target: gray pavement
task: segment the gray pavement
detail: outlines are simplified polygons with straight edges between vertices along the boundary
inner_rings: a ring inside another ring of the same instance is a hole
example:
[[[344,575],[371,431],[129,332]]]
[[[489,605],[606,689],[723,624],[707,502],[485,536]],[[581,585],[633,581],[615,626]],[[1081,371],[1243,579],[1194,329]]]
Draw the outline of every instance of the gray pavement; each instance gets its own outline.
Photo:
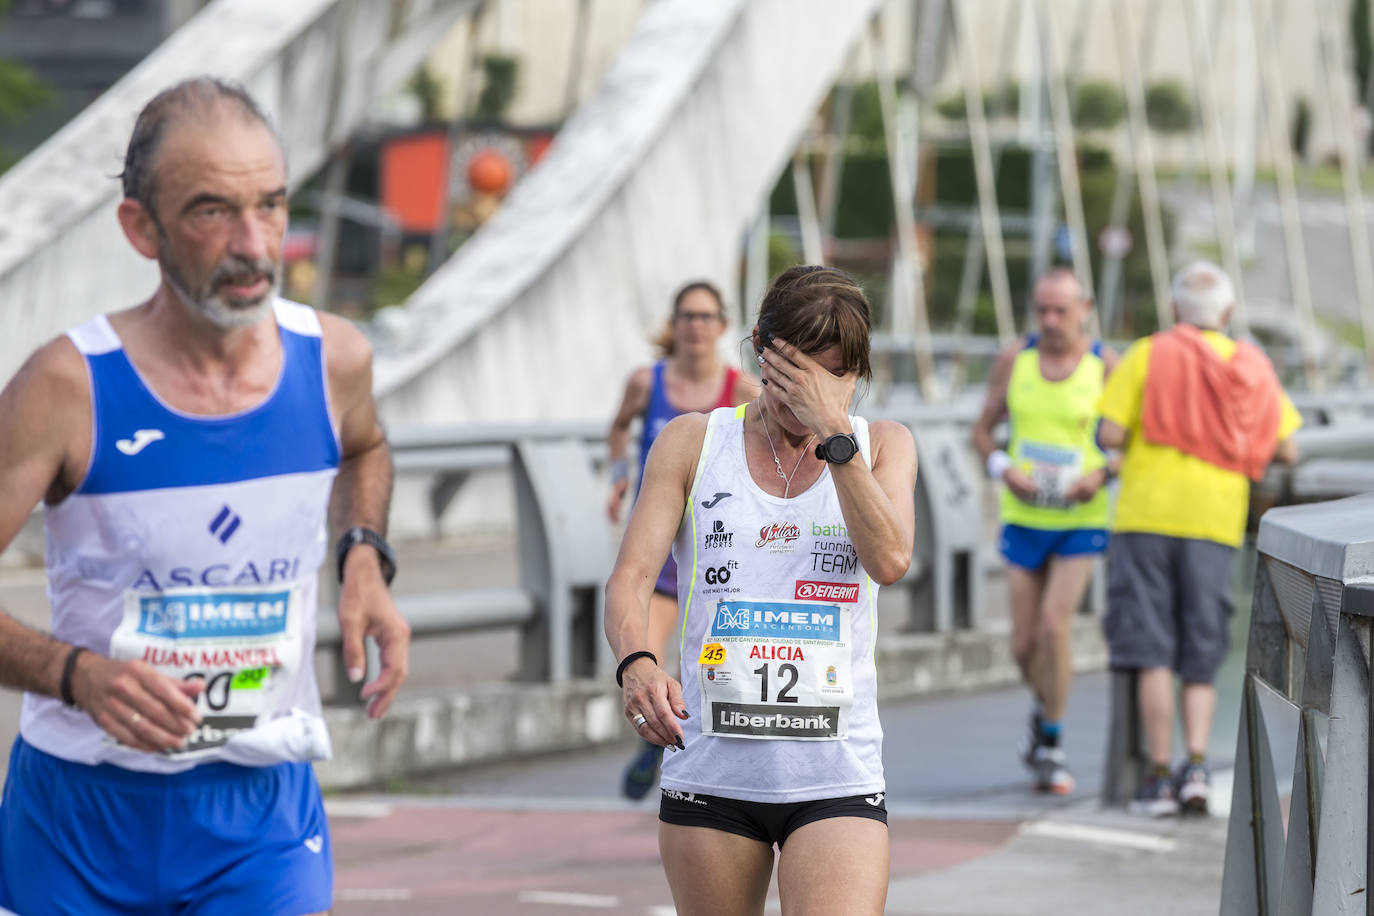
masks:
[[[1151,821],[1100,808],[1096,800],[1103,764],[1107,676],[1101,673],[1078,677],[1066,722],[1066,746],[1079,779],[1076,793],[1065,798],[1033,794],[1015,750],[1026,725],[1027,699],[1018,687],[886,702],[882,707],[892,844],[892,873],[887,912],[951,916],[1086,914],[1216,913],[1224,845],[1227,773],[1219,773],[1216,817]],[[404,912],[558,913],[580,908],[653,915],[673,912],[656,853],[655,800],[633,804],[618,796],[619,774],[634,746],[627,744],[480,767],[397,787],[397,792],[331,795],[341,916]],[[416,862],[437,854],[437,847],[463,870],[488,859],[503,878],[457,882],[452,872],[433,873]],[[567,839],[563,847],[547,843],[550,832]],[[1233,724],[1217,729],[1234,741]]]

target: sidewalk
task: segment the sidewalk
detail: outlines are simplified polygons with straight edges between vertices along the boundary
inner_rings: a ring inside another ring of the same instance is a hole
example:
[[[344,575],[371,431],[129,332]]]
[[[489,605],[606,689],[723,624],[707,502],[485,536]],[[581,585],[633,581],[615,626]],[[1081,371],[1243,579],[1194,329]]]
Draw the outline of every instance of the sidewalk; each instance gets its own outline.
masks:
[[[417,916],[468,912],[504,916],[570,913],[590,909],[606,913],[665,916],[674,912],[657,853],[657,819],[651,811],[531,811],[481,810],[404,802],[378,817],[347,817],[340,808],[332,814],[336,869],[336,915],[367,916],[401,912]],[[893,817],[890,822],[892,863],[886,913],[928,916],[1124,916],[1214,916],[1218,909],[1226,822],[1220,818],[1147,822],[1085,804],[1026,823]],[[779,912],[775,886],[770,892],[769,912]]]
[[[892,859],[887,912],[936,916],[1072,916],[1217,913],[1230,785],[1225,771],[1215,773],[1214,817],[1153,821],[1099,808],[1106,676],[1095,674],[1078,678],[1066,723],[1066,746],[1078,778],[1078,790],[1068,799],[1032,794],[1014,748],[1027,711],[1022,690],[1007,688],[911,698],[883,705]],[[466,770],[397,787],[402,794],[332,795],[329,800],[336,858],[336,912],[342,916],[468,912],[530,916],[586,911],[661,916],[674,912],[657,853],[654,796],[637,805],[619,797],[617,783],[630,743]]]

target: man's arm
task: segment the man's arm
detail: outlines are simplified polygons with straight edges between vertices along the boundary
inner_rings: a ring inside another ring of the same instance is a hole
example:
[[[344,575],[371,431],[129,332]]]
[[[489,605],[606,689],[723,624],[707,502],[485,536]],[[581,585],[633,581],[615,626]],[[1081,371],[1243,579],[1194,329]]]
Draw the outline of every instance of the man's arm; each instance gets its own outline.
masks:
[[[372,390],[372,355],[367,339],[346,320],[327,314],[320,314],[331,400],[338,423],[342,454],[331,497],[329,516],[334,538],[355,525],[385,533],[392,487],[392,465],[389,447],[377,417]],[[410,627],[396,608],[385,581],[378,552],[370,545],[360,544],[350,549],[345,559],[338,610],[344,660],[349,679],[356,683],[365,675],[364,637],[373,636],[380,649],[382,668],[376,678],[362,688],[361,697],[369,701],[367,714],[376,719],[385,714],[407,676]]]
[[[991,436],[994,426],[1007,416],[1009,383],[1015,360],[1026,344],[1023,340],[1018,340],[1001,351],[990,372],[984,406],[972,427],[972,440],[986,467],[989,457],[999,449]],[[995,479],[1004,482],[1015,496],[1025,501],[1034,497],[1036,489],[1029,477],[1015,467],[1006,467]]]
[[[64,336],[35,352],[0,394],[0,552],[9,545],[41,498],[57,503],[78,487],[87,468],[91,443],[91,409],[88,378],[82,357]],[[78,655],[70,685],[73,699],[101,728],[129,748],[152,751],[178,748],[200,719],[192,698],[202,690],[203,682],[174,682],[141,661],[118,662],[89,651]],[[0,612],[0,685],[61,698],[62,677],[72,646]]]
[[[990,371],[984,404],[972,427],[972,438],[981,460],[985,461],[997,448],[992,433],[996,424],[1006,417],[1008,386],[1013,365],[1017,355],[1024,345],[1019,341],[1000,351]]]

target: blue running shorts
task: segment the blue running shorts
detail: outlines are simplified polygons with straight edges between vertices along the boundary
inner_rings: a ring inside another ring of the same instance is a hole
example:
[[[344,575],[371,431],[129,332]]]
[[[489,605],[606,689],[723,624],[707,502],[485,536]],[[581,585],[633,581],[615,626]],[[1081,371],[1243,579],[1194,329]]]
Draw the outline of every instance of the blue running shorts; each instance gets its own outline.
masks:
[[[1108,537],[1106,530],[1085,528],[1059,530],[1041,529],[1009,524],[1003,527],[1000,543],[1001,552],[1008,562],[1030,570],[1038,570],[1046,564],[1051,556],[1073,556],[1099,554],[1107,549]]]
[[[142,773],[107,764],[92,766],[65,761],[34,748],[19,737],[14,743],[0,809],[0,904],[28,916],[57,914],[138,914],[142,916],[241,916],[246,913],[310,914],[331,908],[333,875],[330,839],[320,791],[309,763],[285,763],[259,768],[212,762],[178,774]]]

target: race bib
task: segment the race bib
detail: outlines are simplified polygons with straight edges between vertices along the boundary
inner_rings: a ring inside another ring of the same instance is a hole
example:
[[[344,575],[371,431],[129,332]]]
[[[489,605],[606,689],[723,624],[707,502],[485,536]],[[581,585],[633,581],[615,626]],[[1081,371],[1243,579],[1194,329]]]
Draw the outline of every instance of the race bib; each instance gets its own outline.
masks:
[[[1065,495],[1068,489],[1081,475],[1083,461],[1081,452],[1075,449],[1026,441],[1022,441],[1018,451],[1018,465],[1030,478],[1036,489],[1036,494],[1032,504],[1040,507],[1061,509],[1069,507],[1070,503]]]
[[[845,738],[853,699],[850,664],[852,611],[837,605],[802,601],[734,599],[719,601],[701,649],[699,682],[702,690],[703,733],[720,737],[764,739],[837,740]]]
[[[300,664],[301,595],[297,587],[270,586],[169,588],[158,592],[128,590],[124,594],[124,614],[111,639],[109,656],[122,660],[142,660],[173,679],[205,681],[205,688],[196,701],[203,719],[184,749],[164,753],[175,759],[194,759],[205,755],[256,725],[261,715],[288,705]]]

